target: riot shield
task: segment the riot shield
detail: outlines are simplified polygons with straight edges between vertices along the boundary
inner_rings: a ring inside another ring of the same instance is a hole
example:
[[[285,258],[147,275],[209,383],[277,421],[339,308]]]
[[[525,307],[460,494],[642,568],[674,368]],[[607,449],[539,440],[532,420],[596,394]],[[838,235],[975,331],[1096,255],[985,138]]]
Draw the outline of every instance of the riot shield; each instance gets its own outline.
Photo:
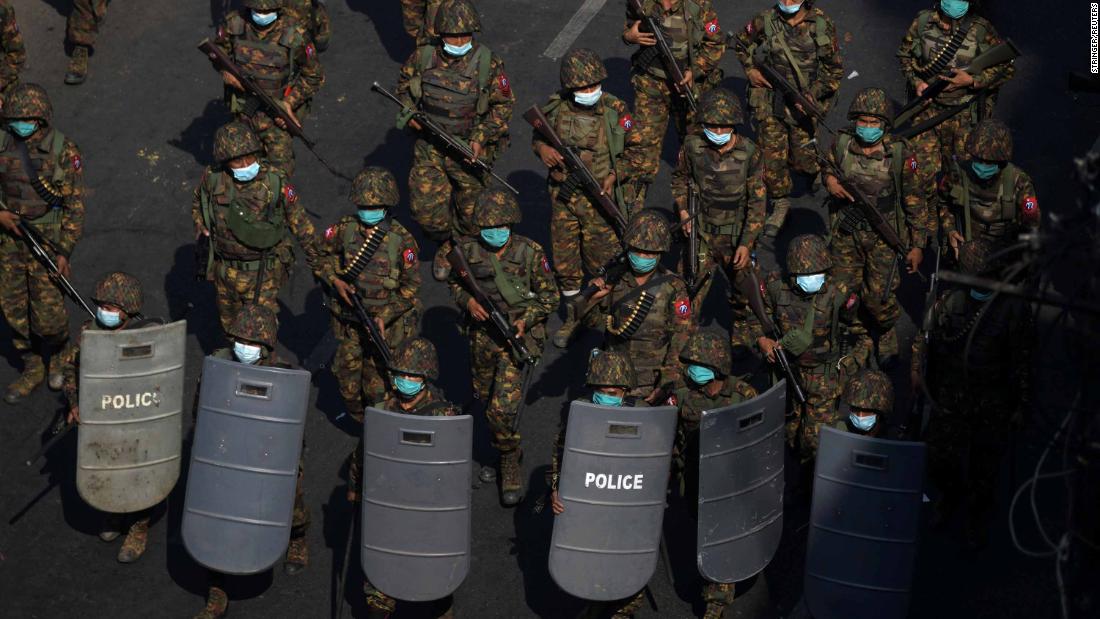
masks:
[[[809,610],[816,619],[901,619],[907,616],[918,541],[918,522],[922,501],[922,485],[925,463],[925,445],[921,443],[882,440],[822,426],[816,464],[804,583],[804,594]]]
[[[765,393],[749,401],[703,413],[700,426],[697,543],[697,564],[701,575],[711,582],[731,583],[744,580],[762,571],[771,560],[779,545],[783,527],[784,435],[786,396],[786,381],[781,381]]]
[[[570,407],[558,493],[566,511],[555,517],[549,559],[549,571],[555,582],[565,591],[579,598],[596,601],[610,601],[632,596],[645,587],[654,571],[658,556],[677,415],[675,407],[606,407],[575,400]]]
[[[179,476],[182,443],[181,424],[185,352],[186,322],[182,320],[171,324],[120,330],[86,329],[81,335],[79,377],[79,403],[81,422],[78,428],[76,486],[81,498],[98,510],[114,513],[131,513],[154,506],[169,496]]]
[[[204,363],[182,524],[182,537],[189,554],[202,566],[225,574],[253,574],[270,568],[283,554],[289,542],[296,482],[310,387],[310,375],[307,371],[254,366],[207,356]]]
[[[377,589],[394,598],[409,601],[427,601],[441,599],[454,592],[465,578],[469,568],[471,531],[471,466],[473,426],[471,416],[417,416],[367,408],[364,422],[364,449],[362,501],[362,537],[361,564],[367,578]]]

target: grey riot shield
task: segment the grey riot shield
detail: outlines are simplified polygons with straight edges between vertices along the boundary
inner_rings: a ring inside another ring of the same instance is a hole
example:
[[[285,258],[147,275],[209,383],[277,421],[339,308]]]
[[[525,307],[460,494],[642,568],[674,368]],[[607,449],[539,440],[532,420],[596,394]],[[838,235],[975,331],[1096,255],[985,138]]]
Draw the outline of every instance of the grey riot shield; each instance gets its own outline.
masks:
[[[922,485],[925,463],[925,445],[921,443],[882,440],[822,427],[816,463],[804,583],[804,595],[810,611],[816,619],[901,619],[907,616],[917,549],[918,523],[922,501]]]
[[[182,524],[183,545],[199,564],[225,574],[251,574],[267,570],[282,556],[289,542],[295,489],[310,387],[310,374],[306,371],[248,365],[207,356],[204,363]]]
[[[645,587],[655,569],[660,543],[677,413],[675,407],[606,407],[575,400],[570,409],[558,487],[559,497],[565,508],[564,513],[555,516],[549,560],[549,571],[555,582],[565,591],[579,598],[597,601],[610,601],[632,596]]]
[[[81,421],[78,431],[76,485],[79,495],[95,509],[113,513],[129,513],[155,506],[169,495],[179,476],[182,441],[181,428],[185,349],[186,321],[179,321],[171,324],[121,330],[85,329],[81,335],[79,375],[79,404]]]
[[[745,402],[719,409],[703,412],[699,436],[699,474],[697,540],[697,563],[700,572],[708,581],[730,583],[747,579],[765,569],[778,547],[783,529],[784,433],[786,398],[786,381],[781,381],[764,394]]]
[[[467,415],[450,417],[409,415],[368,408],[364,420],[364,442],[361,562],[365,575],[374,587],[393,598],[409,601],[437,600],[453,593],[463,581],[469,569],[471,530],[471,462],[473,429],[472,418]]]

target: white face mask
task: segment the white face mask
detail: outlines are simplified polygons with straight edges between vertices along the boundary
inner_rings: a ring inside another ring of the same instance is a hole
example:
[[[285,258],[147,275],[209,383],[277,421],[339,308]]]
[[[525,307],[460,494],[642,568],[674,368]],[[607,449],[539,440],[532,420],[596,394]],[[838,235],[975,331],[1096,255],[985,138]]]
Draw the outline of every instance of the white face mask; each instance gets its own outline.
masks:
[[[577,92],[574,93],[574,98],[577,104],[589,107],[594,105],[599,101],[602,96],[602,88],[597,88],[596,90],[587,93]]]
[[[250,364],[254,364],[260,359],[261,353],[261,347],[256,345],[252,345],[241,342],[235,342],[233,347],[234,353],[237,358],[241,363]]]

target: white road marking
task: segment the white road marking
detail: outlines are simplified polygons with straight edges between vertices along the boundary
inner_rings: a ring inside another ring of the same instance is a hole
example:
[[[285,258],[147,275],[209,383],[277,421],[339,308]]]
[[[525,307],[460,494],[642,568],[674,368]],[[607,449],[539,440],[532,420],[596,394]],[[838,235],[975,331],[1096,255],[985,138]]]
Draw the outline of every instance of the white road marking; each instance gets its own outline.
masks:
[[[541,55],[545,57],[556,60],[566,53],[580,34],[582,33],[593,18],[603,8],[607,0],[585,0],[585,1],[557,36]]]

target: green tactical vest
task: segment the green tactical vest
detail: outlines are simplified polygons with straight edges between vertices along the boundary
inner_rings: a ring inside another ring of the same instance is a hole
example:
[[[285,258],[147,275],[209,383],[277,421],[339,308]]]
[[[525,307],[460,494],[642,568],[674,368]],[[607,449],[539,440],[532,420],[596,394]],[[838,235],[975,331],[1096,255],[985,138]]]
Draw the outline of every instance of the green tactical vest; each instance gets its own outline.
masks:
[[[697,47],[702,43],[704,30],[702,22],[702,7],[694,0],[682,0],[682,10],[679,14],[665,15],[663,7],[659,0],[649,0],[642,5],[647,15],[661,15],[660,26],[665,34],[674,57],[685,72],[694,65]],[[667,72],[662,61],[650,62],[644,71],[657,78],[667,79]],[[640,53],[647,48],[643,48],[635,53]]]
[[[471,274],[494,303],[500,304],[502,310],[507,312],[510,320],[518,319],[534,301],[537,295],[533,292],[531,283],[535,259],[532,247],[529,243],[514,236],[503,256],[499,257],[485,249],[476,241],[467,242],[463,248],[469,264]]]
[[[1000,173],[998,181],[989,188],[985,188],[974,182],[962,167],[958,161],[954,161],[954,174],[958,182],[952,184],[949,196],[950,201],[961,212],[963,219],[963,236],[967,241],[979,236],[999,243],[1012,233],[1017,217],[1017,211],[1015,191],[1021,170],[1012,163],[1008,163]]]
[[[565,144],[575,146],[580,152],[582,159],[597,180],[601,181],[612,171],[616,171],[615,199],[620,208],[625,208],[617,165],[619,157],[625,152],[626,132],[620,124],[621,117],[616,109],[606,102],[619,99],[605,92],[598,105],[603,107],[602,122],[595,112],[589,113],[576,110],[570,105],[566,105],[560,94],[553,95],[549,103],[543,107],[542,111],[559,137]]]
[[[900,141],[893,141],[888,152],[889,165],[885,157],[881,164],[868,157],[860,157],[851,151],[850,147],[853,137],[851,133],[842,130],[837,137],[834,153],[844,176],[852,182],[871,198],[892,198],[893,213],[883,212],[888,220],[890,215],[894,216],[895,230],[901,235],[903,230],[904,214],[902,203],[902,178],[905,161],[904,152],[904,144]],[[871,166],[857,166],[857,160],[875,161]],[[874,206],[881,206],[880,202]]]
[[[246,23],[244,18],[237,12],[226,18],[226,29],[232,40],[232,58],[249,78],[254,80],[261,90],[274,99],[279,100],[283,97],[283,90],[290,81],[295,71],[294,52],[303,43],[295,28],[284,24],[282,33],[276,42],[263,41]]]
[[[709,146],[704,137],[694,133],[685,137],[684,150],[702,205],[702,221],[715,226],[735,224],[737,228],[733,233],[734,238],[738,237],[746,216],[749,164],[756,150],[755,144],[740,134],[732,150],[720,156],[715,149]]]
[[[437,46],[421,46],[416,53],[416,75],[409,81],[409,93],[419,108],[455,137],[468,138],[477,117],[488,113],[491,93],[491,51],[485,46],[475,42],[475,49],[461,59],[455,59],[445,66]]]
[[[42,199],[32,185],[25,170],[16,142],[8,132],[4,131],[0,133],[0,191],[7,209],[38,226],[61,224],[61,208],[53,208]],[[65,137],[59,130],[49,127],[49,131],[38,144],[49,146],[45,154],[38,145],[28,145],[28,151],[32,164],[38,172],[41,180],[50,188],[59,192],[64,181],[66,172],[63,158]]]
[[[261,251],[272,248],[286,237],[287,226],[285,209],[278,207],[283,187],[279,175],[269,170],[266,176],[267,183],[272,192],[272,199],[265,212],[265,217],[259,218],[244,205],[238,202],[237,192],[234,183],[226,181],[226,175],[222,173],[208,174],[200,199],[204,222],[208,230],[215,231],[214,202],[210,199],[218,193],[225,191],[227,203],[221,207],[226,209],[225,219],[231,233],[239,243],[252,250]]]
[[[919,46],[919,57],[923,64],[930,64],[935,61],[938,51],[945,49],[952,37],[953,31],[944,31],[931,20],[936,10],[923,10],[918,17],[918,30],[921,39],[915,44]],[[951,69],[967,67],[978,54],[979,43],[987,37],[986,27],[979,21],[975,21],[970,29],[954,57],[947,65],[947,73]],[[975,95],[963,88],[952,92],[945,91],[936,97],[936,102],[949,106],[966,103],[974,99]]]
[[[789,352],[796,357],[796,362],[800,367],[811,368],[835,362],[838,354],[840,308],[846,300],[835,287],[829,286],[825,294],[816,294],[804,297],[793,292],[783,280],[776,279],[769,282],[767,286],[769,298],[773,299],[776,307],[775,320],[785,339],[790,338],[806,344],[795,347],[785,344]]]
[[[358,275],[355,282],[355,286],[365,306],[374,307],[385,305],[391,302],[393,291],[398,289],[403,267],[401,237],[391,229],[386,233],[382,244],[371,259]],[[342,236],[341,268],[345,269],[349,268],[366,239],[365,235],[360,231],[358,221],[347,217]]]
[[[833,42],[828,33],[827,22],[822,15],[815,15],[813,33],[798,39],[789,39],[785,36],[786,26],[773,9],[764,15],[764,40],[760,45],[768,63],[802,91],[807,93],[817,75],[818,59],[833,55]],[[755,110],[758,117],[776,115],[783,117],[789,116],[789,112],[785,111],[782,98],[777,98],[774,89],[760,88],[749,86],[749,106]],[[836,94],[819,103],[828,108]]]

